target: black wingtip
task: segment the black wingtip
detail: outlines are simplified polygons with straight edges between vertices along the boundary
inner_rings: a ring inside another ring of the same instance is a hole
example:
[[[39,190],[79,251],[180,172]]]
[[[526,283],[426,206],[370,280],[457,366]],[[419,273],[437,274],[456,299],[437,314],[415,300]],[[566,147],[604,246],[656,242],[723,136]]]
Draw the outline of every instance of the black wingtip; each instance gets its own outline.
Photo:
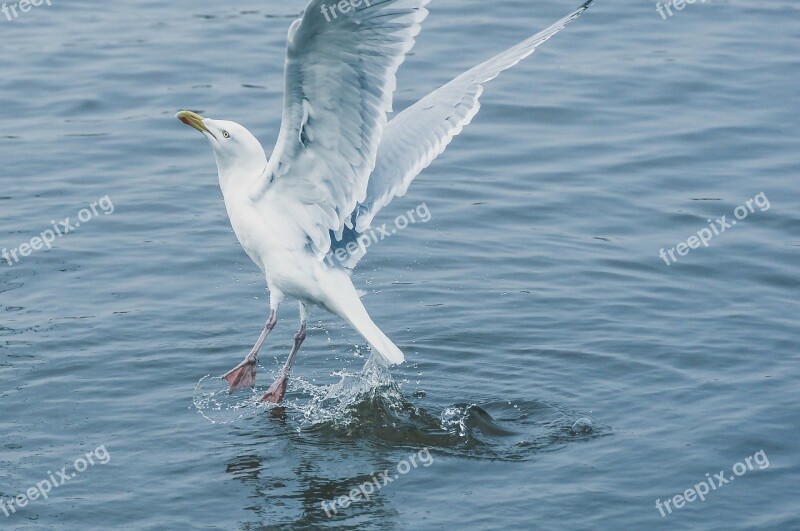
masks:
[[[588,0],[582,4],[579,9],[581,10],[585,10],[589,8],[589,6],[596,0]]]

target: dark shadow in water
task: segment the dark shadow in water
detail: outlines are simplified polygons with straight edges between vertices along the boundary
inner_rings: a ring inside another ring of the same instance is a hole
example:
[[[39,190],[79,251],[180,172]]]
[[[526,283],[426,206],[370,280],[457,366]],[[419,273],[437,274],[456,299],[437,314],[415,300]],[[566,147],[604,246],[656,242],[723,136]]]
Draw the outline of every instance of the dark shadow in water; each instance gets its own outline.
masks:
[[[214,417],[227,419],[223,423],[249,424],[251,417],[272,419],[272,427],[321,444],[361,444],[388,449],[429,448],[438,452],[460,457],[514,461],[533,459],[538,453],[556,450],[569,443],[588,440],[609,434],[611,429],[593,419],[591,413],[549,401],[525,399],[496,400],[479,403],[456,403],[436,411],[429,405],[413,403],[404,396],[388,370],[370,360],[360,373],[338,373],[342,381],[328,386],[320,386],[294,379],[292,391],[280,408],[258,404],[260,392],[255,390],[244,399],[227,395],[220,383],[214,383],[219,390],[209,393],[195,392],[195,405],[204,416],[215,423]]]
[[[368,521],[373,529],[381,521],[391,528],[395,511],[382,492],[329,516],[322,508],[322,502],[329,502],[374,479],[382,470],[395,470],[398,462],[427,448],[433,458],[466,458],[472,460],[515,462],[533,459],[566,446],[611,434],[611,429],[592,418],[590,413],[548,401],[532,400],[502,400],[479,403],[456,403],[440,409],[408,401],[385,368],[368,361],[363,371],[357,374],[341,373],[341,382],[328,386],[318,386],[295,379],[286,403],[279,409],[257,405],[258,390],[244,401],[231,397],[217,392],[195,395],[195,404],[204,416],[233,411],[233,434],[240,449],[237,457],[228,463],[227,472],[254,490],[245,508],[256,513],[257,522],[240,523],[242,529],[264,529],[264,522],[270,522],[270,529],[297,529],[333,526],[339,529],[356,528]]]

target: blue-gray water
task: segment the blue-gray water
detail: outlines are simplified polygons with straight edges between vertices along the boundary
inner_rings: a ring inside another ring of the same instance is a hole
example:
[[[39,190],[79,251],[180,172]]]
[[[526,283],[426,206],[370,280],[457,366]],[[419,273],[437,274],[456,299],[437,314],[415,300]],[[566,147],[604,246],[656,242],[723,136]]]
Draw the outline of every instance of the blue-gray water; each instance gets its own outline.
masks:
[[[798,60],[800,52],[797,5],[786,0],[695,2],[663,21],[653,1],[601,1],[529,59],[488,86],[477,119],[378,221],[379,225],[424,202],[432,216],[373,246],[355,276],[373,318],[407,354],[408,362],[386,374],[357,375],[366,362],[364,343],[339,321],[319,310],[293,375],[285,414],[278,418],[254,406],[250,391],[227,397],[217,377],[240,361],[257,337],[268,309],[263,279],[232,235],[218,188],[213,158],[205,140],[173,118],[183,108],[245,124],[271,149],[279,126],[286,30],[305,2],[56,2],[0,22],[0,247],[14,249],[104,197],[114,204],[51,245],[0,269],[0,496],[6,503],[92,451],[95,465],[0,521],[1,529],[540,529],[747,528],[799,529],[798,303],[800,243]],[[395,107],[399,110],[464,70],[567,14],[579,2],[435,0],[416,47],[400,71]],[[297,318],[294,304],[284,304],[279,325],[261,355],[259,391],[268,385],[289,349]],[[668,265],[658,255],[701,231],[763,192],[745,219]],[[330,518],[321,506],[413,456],[420,465]],[[731,476],[743,474],[663,516],[656,506],[722,471]],[[752,470],[735,466],[749,457]]]

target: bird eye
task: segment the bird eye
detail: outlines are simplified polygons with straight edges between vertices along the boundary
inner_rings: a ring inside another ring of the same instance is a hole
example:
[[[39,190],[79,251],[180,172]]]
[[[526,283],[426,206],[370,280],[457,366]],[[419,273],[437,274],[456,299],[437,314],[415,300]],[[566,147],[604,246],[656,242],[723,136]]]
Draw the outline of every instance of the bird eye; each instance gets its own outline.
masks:
[[[223,131],[223,137],[226,138],[226,139],[231,137],[231,136],[227,131]]]

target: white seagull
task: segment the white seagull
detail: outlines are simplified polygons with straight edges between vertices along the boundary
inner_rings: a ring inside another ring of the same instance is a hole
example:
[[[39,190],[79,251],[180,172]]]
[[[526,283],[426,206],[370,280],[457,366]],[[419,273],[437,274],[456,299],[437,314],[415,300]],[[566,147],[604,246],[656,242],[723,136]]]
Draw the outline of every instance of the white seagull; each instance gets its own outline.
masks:
[[[539,33],[461,75],[388,120],[396,83],[396,73],[418,34],[430,0],[347,0],[327,6],[324,0],[311,0],[300,18],[290,26],[285,66],[285,93],[281,129],[270,159],[259,142],[246,128],[234,122],[209,119],[189,111],[178,112],[177,119],[203,133],[211,145],[217,164],[219,181],[232,227],[245,252],[265,274],[270,297],[270,313],[262,332],[244,361],[223,376],[231,391],[255,384],[258,351],[277,322],[277,309],[286,296],[299,300],[300,325],[287,361],[262,400],[278,404],[285,395],[290,368],[305,337],[309,305],[320,306],[350,323],[388,365],[404,363],[404,353],[372,322],[349,275],[365,249],[342,264],[325,264],[325,254],[344,248],[369,229],[374,216],[395,197],[404,195],[413,179],[434,160],[477,114],[484,84],[519,62],[585,11],[592,0]]]

